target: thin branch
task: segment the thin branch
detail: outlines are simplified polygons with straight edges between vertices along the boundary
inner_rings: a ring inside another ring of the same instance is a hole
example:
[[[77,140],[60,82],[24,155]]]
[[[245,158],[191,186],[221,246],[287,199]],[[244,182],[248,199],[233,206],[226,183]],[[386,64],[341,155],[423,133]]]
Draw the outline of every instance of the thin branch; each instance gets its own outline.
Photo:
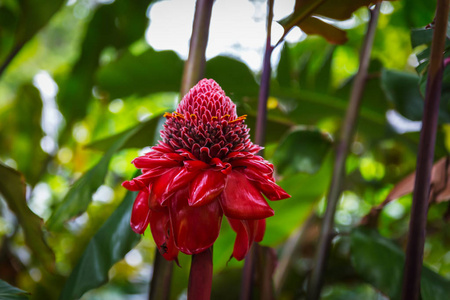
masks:
[[[213,4],[214,0],[198,0],[196,4],[188,59],[186,59],[180,91],[180,97],[186,94],[204,75],[205,66],[206,62],[205,55],[209,32],[209,28]],[[156,249],[152,281],[151,279],[150,286],[149,300],[164,300],[169,299],[170,293],[170,286],[172,274],[173,263],[165,260]]]
[[[269,0],[268,3],[267,31],[266,38],[265,52],[263,62],[258,103],[258,112],[256,124],[256,132],[255,143],[261,146],[264,146],[265,142],[267,116],[267,103],[269,95],[271,72],[271,66],[270,61],[272,52],[274,48],[271,45],[271,30],[273,18],[273,8],[274,0]],[[241,300],[251,299],[252,295],[254,280],[255,266],[256,256],[259,251],[259,245],[254,242],[246,257],[242,275],[240,297]]]
[[[188,295],[188,300],[208,300],[210,299],[212,283],[213,265],[212,258],[213,256],[212,247],[200,253],[192,255],[192,260],[189,278]]]
[[[442,81],[443,65],[443,56],[445,45],[449,8],[449,0],[437,0],[436,21],[433,36],[427,82],[423,121],[420,139],[419,149],[417,161],[416,174],[410,223],[403,281],[402,299],[413,300],[419,299],[420,295],[420,279],[422,267],[423,253],[425,238],[428,205],[428,201],[430,190],[430,185],[431,171],[433,163],[438,117]]]
[[[364,40],[360,55],[360,63],[358,72],[355,77],[350,98],[349,104],[341,131],[341,135],[337,145],[335,161],[332,180],[328,195],[328,202],[321,229],[314,267],[311,274],[307,294],[307,300],[314,300],[319,299],[322,286],[324,272],[333,234],[334,218],[338,201],[341,194],[345,175],[345,164],[351,142],[352,142],[355,131],[358,113],[367,77],[367,72],[370,60],[370,55],[377,25],[381,2],[378,2],[373,9],[370,10],[371,16],[368,26],[367,33]]]

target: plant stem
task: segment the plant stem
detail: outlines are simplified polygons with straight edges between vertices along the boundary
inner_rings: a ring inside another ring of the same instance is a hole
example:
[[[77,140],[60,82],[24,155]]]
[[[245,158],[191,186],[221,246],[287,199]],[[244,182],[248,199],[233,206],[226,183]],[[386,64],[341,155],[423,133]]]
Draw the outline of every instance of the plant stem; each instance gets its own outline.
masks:
[[[185,95],[189,90],[192,87],[203,77],[206,62],[205,53],[208,39],[210,22],[213,4],[213,0],[197,0],[190,45],[189,56],[185,63],[182,82],[181,85],[181,96]]]
[[[214,0],[197,0],[190,43],[189,55],[184,68],[180,91],[180,98],[188,92],[190,88],[194,86],[204,75],[206,61],[205,54],[209,32],[209,28],[213,4]],[[152,278],[150,286],[149,300],[164,300],[169,299],[170,293],[170,286],[173,267],[173,263],[165,260],[156,248],[156,251]]]
[[[188,295],[188,300],[210,300],[212,281],[213,268],[212,257],[212,247],[200,253],[192,255],[192,260],[189,278]]]
[[[345,176],[345,165],[346,159],[355,131],[357,118],[362,97],[367,77],[367,72],[370,60],[370,55],[372,47],[378,19],[381,4],[379,1],[374,8],[370,10],[371,16],[368,26],[367,31],[360,54],[360,63],[359,68],[354,80],[349,104],[341,131],[341,135],[337,145],[335,161],[332,180],[327,199],[328,201],[321,229],[314,267],[312,271],[308,286],[307,297],[308,300],[314,300],[319,299],[322,286],[324,272],[333,234],[334,218],[339,198],[340,197]]]
[[[258,111],[256,125],[255,143],[263,147],[265,143],[265,139],[267,116],[267,103],[269,95],[271,72],[271,66],[270,61],[272,52],[274,48],[271,45],[271,31],[273,16],[273,8],[274,0],[268,0],[268,6],[267,29],[265,50],[263,62],[258,103]],[[251,299],[254,280],[255,264],[256,256],[259,251],[259,246],[257,243],[253,243],[245,259],[241,283],[240,299],[243,300]],[[262,154],[263,150],[259,152]]]
[[[442,82],[443,62],[449,7],[449,0],[437,0],[436,19],[431,48],[430,64],[429,63],[423,120],[417,162],[415,182],[407,247],[402,292],[402,299],[415,300],[420,298],[420,279],[422,267],[423,253],[425,238],[431,171],[433,163],[441,88]]]
[[[160,299],[163,300],[168,300],[170,296],[170,289],[172,273],[173,269],[173,265],[172,261],[168,261],[161,255],[157,248],[154,260],[153,273],[154,275],[150,283],[149,299],[152,300]]]

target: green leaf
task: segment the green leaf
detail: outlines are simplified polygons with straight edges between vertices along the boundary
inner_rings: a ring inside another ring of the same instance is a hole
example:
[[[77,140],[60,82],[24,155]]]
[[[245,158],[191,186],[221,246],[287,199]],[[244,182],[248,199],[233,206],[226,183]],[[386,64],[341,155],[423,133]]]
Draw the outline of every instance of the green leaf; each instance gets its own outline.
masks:
[[[107,93],[109,99],[121,98],[133,95],[142,96],[153,93],[160,92],[178,92],[179,90],[184,63],[174,51],[164,51],[158,52],[150,49],[137,56],[127,53],[117,60],[101,68],[96,75],[96,80],[102,91]]]
[[[95,73],[99,67],[100,57],[104,49],[110,47],[119,50],[127,47],[144,35],[148,22],[146,15],[146,11],[148,6],[153,0],[130,1],[126,0],[117,0],[110,4],[100,6],[95,12],[88,26],[87,31],[82,44],[80,56],[74,65],[68,78],[60,84],[61,89],[58,95],[59,108],[65,117],[68,124],[70,125],[76,120],[83,118],[86,114],[88,104],[92,97],[92,90],[94,83]],[[129,75],[125,73],[121,76],[126,77]]]
[[[39,262],[50,272],[55,272],[55,260],[53,252],[45,241],[42,229],[42,219],[32,212],[29,208],[26,201],[26,187],[24,178],[19,172],[1,163],[0,164],[0,191],[12,212],[15,214],[23,230],[26,243]]]
[[[29,299],[29,293],[15,287],[2,280],[0,280],[0,299],[5,300],[25,300]]]
[[[132,249],[140,241],[140,235],[133,232],[130,226],[130,219],[134,200],[138,192],[128,192],[123,201],[92,238],[69,277],[61,293],[60,298],[65,300],[76,299],[80,298],[83,294],[89,290],[100,286],[108,281],[108,271],[113,265],[124,257],[126,253]]]
[[[422,119],[424,102],[419,90],[419,77],[416,75],[408,73],[390,70],[383,70],[382,75],[382,87],[386,94],[386,96],[393,104],[395,109],[402,115],[410,120],[419,121]]]
[[[259,92],[259,87],[252,72],[245,63],[229,57],[223,56],[217,56],[207,61],[205,73],[205,77],[214,79],[222,88],[228,96],[235,102],[240,101],[243,96],[252,97],[257,97]]]
[[[351,234],[351,258],[352,264],[356,271],[365,281],[371,284],[385,294],[391,299],[400,299],[405,256],[402,250],[391,241],[383,237],[375,230],[367,228],[355,228]],[[446,299],[450,293],[450,281],[444,278],[426,267],[423,266],[421,280],[421,295],[423,300],[431,300]]]
[[[277,68],[276,75],[277,82],[278,82],[280,86],[285,87],[290,87],[291,85],[291,67],[292,63],[291,60],[289,47],[287,43],[285,43],[281,51],[280,58]]]
[[[133,132],[129,137],[123,144],[119,149],[132,148],[142,148],[147,146],[151,146],[155,144],[159,138],[159,132],[162,128],[163,122],[165,122],[165,118],[160,115],[154,117],[151,119],[135,126],[124,131],[108,137],[93,142],[86,146],[89,148],[104,151],[105,151],[114,145],[115,141],[119,139],[121,135],[125,135],[132,131]]]
[[[64,198],[62,202],[55,210],[47,222],[48,227],[52,230],[58,230],[63,224],[67,220],[80,214],[86,210],[92,199],[92,195],[103,182],[106,175],[111,158],[128,140],[131,137],[138,131],[139,127],[133,129],[120,134],[99,162],[91,169],[84,174],[77,180]]]
[[[33,0],[20,0],[17,5],[12,5],[6,1],[5,3],[0,3],[0,25],[2,30],[0,30],[0,46],[5,46],[0,48],[0,66],[8,62],[8,58],[13,58],[22,47],[42,28],[48,23],[51,18],[62,6],[65,1],[61,0],[35,1]]]
[[[0,140],[4,141],[0,147],[2,152],[11,157],[18,163],[18,170],[24,174],[28,183],[33,186],[39,181],[43,166],[47,156],[40,146],[40,142],[44,134],[41,127],[42,101],[39,91],[30,82],[21,86],[18,91],[12,107],[7,115],[5,115],[5,122],[1,122],[0,127]]]
[[[297,127],[287,134],[280,142],[273,156],[273,160],[278,172],[284,176],[288,176],[298,172],[303,172],[313,174],[319,170],[326,155],[331,147],[332,143],[331,139],[329,135],[316,129],[310,129],[303,127]]]

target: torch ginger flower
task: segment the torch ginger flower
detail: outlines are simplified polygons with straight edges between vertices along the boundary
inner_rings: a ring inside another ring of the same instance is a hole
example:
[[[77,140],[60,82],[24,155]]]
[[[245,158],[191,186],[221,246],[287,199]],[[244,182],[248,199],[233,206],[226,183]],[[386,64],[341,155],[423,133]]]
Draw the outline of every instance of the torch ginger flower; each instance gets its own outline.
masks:
[[[124,187],[132,191],[139,191],[134,203],[130,224],[135,233],[143,234],[149,223],[155,242],[161,254],[168,260],[176,259],[179,251],[188,254],[197,254],[212,246],[219,234],[222,218],[224,214],[232,228],[237,234],[232,255],[238,260],[243,259],[254,241],[258,242],[262,240],[265,230],[265,218],[273,216],[274,212],[268,204],[262,194],[271,200],[278,200],[290,197],[283,189],[276,185],[273,176],[273,165],[256,154],[262,148],[249,140],[249,130],[244,123],[245,116],[237,117],[235,105],[214,80],[203,79],[184,96],[175,112],[165,114],[166,121],[161,134],[162,140],[147,153],[133,160],[135,167],[142,170],[142,175],[123,183]]]

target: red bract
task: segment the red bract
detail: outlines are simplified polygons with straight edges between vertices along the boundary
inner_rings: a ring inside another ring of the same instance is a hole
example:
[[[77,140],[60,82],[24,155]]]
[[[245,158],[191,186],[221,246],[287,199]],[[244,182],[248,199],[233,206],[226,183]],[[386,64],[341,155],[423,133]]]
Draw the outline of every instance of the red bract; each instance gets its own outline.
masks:
[[[197,254],[212,246],[218,236],[223,215],[226,216],[232,228],[237,234],[232,255],[239,260],[243,259],[254,241],[261,241],[265,231],[265,218],[272,216],[274,212],[264,199],[263,194],[270,200],[278,200],[290,197],[283,189],[276,185],[273,176],[273,165],[256,154],[261,148],[250,141],[248,127],[244,124],[245,116],[237,117],[236,107],[214,80],[203,79],[185,95],[176,111],[164,114],[167,120],[161,133],[162,140],[147,153],[133,160],[133,164],[142,171],[142,175],[123,183],[124,187],[132,191],[139,191],[132,210],[131,226],[135,232],[142,234],[149,224],[156,244],[162,255],[169,260],[176,259],[179,250],[187,254]]]

